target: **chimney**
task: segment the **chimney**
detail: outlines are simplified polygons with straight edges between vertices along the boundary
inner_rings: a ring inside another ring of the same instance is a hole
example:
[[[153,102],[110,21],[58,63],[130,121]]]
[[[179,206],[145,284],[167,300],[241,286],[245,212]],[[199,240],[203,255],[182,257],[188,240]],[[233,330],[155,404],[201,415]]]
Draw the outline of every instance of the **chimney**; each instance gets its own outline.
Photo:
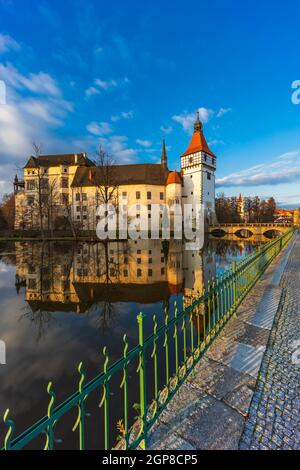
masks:
[[[89,181],[93,182],[92,181],[92,177],[93,178],[92,174],[92,170],[93,169],[89,168],[88,173],[88,177]]]
[[[76,165],[78,162],[78,155],[76,154],[74,155],[75,159],[75,161],[74,159]]]

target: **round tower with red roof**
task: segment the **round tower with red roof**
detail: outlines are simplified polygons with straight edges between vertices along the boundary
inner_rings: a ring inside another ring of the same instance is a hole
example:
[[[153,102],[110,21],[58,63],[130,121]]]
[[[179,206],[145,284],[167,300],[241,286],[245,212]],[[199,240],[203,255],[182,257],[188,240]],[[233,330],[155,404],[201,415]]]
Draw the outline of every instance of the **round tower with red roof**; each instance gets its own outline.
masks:
[[[215,183],[216,157],[207,144],[203,131],[203,125],[200,119],[198,111],[194,127],[194,132],[188,148],[181,156],[181,170],[183,181],[183,203],[192,204],[194,213],[196,218],[196,205],[202,204],[205,210],[206,220],[210,225],[216,221],[215,208]]]

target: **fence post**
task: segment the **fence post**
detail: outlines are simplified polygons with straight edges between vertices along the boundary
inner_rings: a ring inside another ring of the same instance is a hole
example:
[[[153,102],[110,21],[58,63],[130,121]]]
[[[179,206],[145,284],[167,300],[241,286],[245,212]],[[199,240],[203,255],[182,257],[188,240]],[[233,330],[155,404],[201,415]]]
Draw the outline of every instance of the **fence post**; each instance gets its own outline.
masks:
[[[140,415],[143,422],[143,434],[144,438],[141,442],[139,446],[146,450],[147,432],[147,409],[146,386],[146,362],[144,340],[144,332],[143,321],[145,317],[144,313],[140,313],[137,318],[138,323],[139,337],[139,345],[141,349],[140,352],[139,374],[140,382]]]
[[[236,311],[237,295],[237,278],[236,271],[237,263],[238,262],[234,261],[232,263],[233,282],[233,310],[234,316],[236,315]]]

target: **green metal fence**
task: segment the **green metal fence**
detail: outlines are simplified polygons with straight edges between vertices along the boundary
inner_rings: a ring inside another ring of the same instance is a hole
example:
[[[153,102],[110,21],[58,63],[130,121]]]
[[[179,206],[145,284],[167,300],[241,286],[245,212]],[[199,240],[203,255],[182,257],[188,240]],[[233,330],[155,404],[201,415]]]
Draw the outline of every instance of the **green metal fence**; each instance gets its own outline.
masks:
[[[87,403],[93,390],[101,393],[99,404],[101,415],[105,450],[147,448],[149,431],[179,388],[193,370],[205,351],[227,322],[236,312],[239,305],[268,266],[293,236],[294,230],[292,229],[279,238],[262,246],[251,255],[237,263],[233,263],[231,268],[209,283],[202,295],[184,299],[184,308],[179,312],[175,303],[173,316],[166,309],[163,324],[159,325],[157,318],[153,316],[153,332],[150,337],[144,338],[144,325],[145,317],[141,312],[137,317],[139,341],[134,349],[128,350],[127,335],[123,335],[124,347],[123,357],[110,365],[107,350],[103,349],[104,361],[103,372],[88,383],[82,362],[78,367],[79,379],[78,390],[64,402],[57,404],[52,382],[48,384],[47,390],[49,402],[46,416],[18,436],[14,435],[15,425],[7,409],[3,419],[7,429],[2,450],[16,450],[24,448],[44,435],[43,450],[51,450],[57,447],[56,427],[59,420],[71,410],[77,409],[77,418],[72,431],[78,434],[78,447],[81,451],[86,448],[86,435]],[[122,419],[116,424],[119,431],[117,441],[111,442],[110,401],[110,380],[121,372],[120,384],[123,414]],[[131,418],[128,381],[133,379],[129,374],[129,368],[136,362],[137,366],[135,370],[138,375],[139,399],[137,406],[138,416]],[[160,370],[164,370],[163,385],[159,384]]]

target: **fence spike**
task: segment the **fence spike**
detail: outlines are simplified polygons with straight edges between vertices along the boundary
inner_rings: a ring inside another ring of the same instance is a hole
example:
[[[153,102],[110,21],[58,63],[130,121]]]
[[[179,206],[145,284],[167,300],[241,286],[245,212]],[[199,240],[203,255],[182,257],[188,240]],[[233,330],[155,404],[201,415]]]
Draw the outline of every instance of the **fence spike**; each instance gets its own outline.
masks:
[[[72,429],[72,433],[76,431],[80,423],[83,416],[84,414],[85,416],[84,406],[87,395],[77,404],[78,412],[78,414],[77,419]],[[78,366],[77,370],[80,375],[80,378],[78,386],[78,391],[81,395],[83,389],[83,385],[85,380],[86,374],[86,372],[83,366],[83,362],[80,362]]]
[[[12,438],[15,428],[15,426],[14,421],[8,418],[10,411],[11,410],[7,409],[4,414],[3,419],[4,424],[8,427],[8,430],[5,437],[4,444],[4,448],[5,450],[9,450],[10,448]]]

